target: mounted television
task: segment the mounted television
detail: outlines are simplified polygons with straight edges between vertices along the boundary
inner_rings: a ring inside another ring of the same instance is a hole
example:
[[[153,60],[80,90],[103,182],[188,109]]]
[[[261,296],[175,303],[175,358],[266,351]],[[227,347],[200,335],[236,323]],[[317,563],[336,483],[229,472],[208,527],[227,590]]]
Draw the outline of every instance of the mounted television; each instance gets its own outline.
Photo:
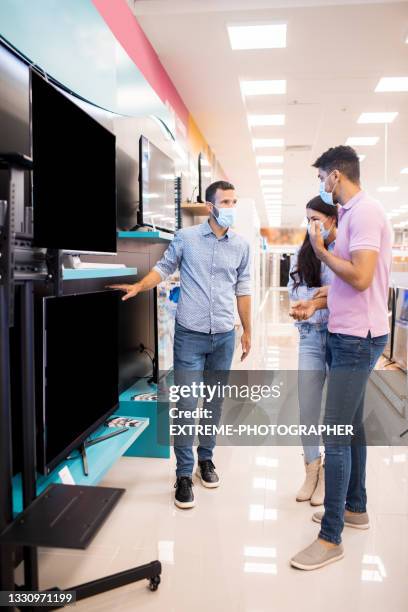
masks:
[[[207,187],[213,182],[212,177],[211,166],[202,153],[200,153],[198,159],[198,182],[199,180],[198,189],[198,202],[206,202],[205,194]]]
[[[44,79],[34,70],[30,70],[31,96],[31,123],[33,172],[34,246],[59,249],[75,253],[93,253],[116,254],[117,223],[116,218],[116,139],[114,135],[59,90]]]
[[[71,451],[77,448],[118,408],[118,340],[119,296],[117,291],[103,291],[94,293],[75,294],[61,297],[47,297],[42,299],[43,335],[43,344],[37,348],[37,426],[37,462],[39,471],[47,474],[69,455]]]
[[[178,271],[168,277],[156,287],[155,292],[154,312],[155,316],[155,367],[154,380],[157,384],[160,379],[173,369],[173,354],[174,334],[177,305],[180,291],[180,277]]]
[[[148,226],[169,232],[173,232],[177,229],[176,216],[175,189],[175,162],[145,137],[141,135],[139,143],[139,210],[138,225],[143,226]]]

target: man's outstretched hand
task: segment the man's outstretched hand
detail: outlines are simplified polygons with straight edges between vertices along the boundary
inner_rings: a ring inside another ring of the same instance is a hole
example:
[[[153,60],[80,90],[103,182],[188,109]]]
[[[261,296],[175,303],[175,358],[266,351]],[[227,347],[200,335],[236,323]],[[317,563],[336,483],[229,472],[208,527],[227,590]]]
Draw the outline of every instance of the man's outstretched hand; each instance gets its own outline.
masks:
[[[110,285],[105,288],[107,288],[120,290],[124,292],[126,294],[122,297],[122,301],[125,301],[138,295],[138,294],[141,290],[141,287],[139,283],[134,283],[136,284],[124,284]]]

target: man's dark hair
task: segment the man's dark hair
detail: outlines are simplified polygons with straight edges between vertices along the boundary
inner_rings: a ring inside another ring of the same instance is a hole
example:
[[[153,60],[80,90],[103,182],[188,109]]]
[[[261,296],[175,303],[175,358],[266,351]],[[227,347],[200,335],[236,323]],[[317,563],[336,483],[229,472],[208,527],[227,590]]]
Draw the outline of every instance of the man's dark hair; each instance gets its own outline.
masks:
[[[219,189],[224,191],[229,190],[233,190],[236,188],[232,184],[226,181],[221,180],[211,183],[207,188],[205,192],[205,201],[208,202],[215,203],[215,195],[217,190]]]
[[[329,173],[336,169],[345,175],[348,179],[354,183],[359,183],[360,177],[360,165],[359,158],[356,152],[352,147],[341,145],[342,146],[333,147],[329,149],[324,153],[314,162],[313,167],[319,168]]]

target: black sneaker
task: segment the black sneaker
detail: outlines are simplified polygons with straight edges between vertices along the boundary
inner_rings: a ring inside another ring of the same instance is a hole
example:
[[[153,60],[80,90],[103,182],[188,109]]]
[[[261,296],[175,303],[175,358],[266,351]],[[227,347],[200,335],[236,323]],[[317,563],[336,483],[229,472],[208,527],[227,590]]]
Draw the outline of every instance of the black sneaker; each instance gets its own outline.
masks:
[[[220,480],[215,470],[215,466],[211,460],[205,460],[200,462],[199,460],[196,474],[200,478],[203,485],[208,488],[217,488],[220,484]]]
[[[180,508],[185,509],[194,507],[195,505],[194,497],[192,489],[193,484],[191,477],[187,476],[178,476],[174,486],[176,489],[174,501],[175,505]]]

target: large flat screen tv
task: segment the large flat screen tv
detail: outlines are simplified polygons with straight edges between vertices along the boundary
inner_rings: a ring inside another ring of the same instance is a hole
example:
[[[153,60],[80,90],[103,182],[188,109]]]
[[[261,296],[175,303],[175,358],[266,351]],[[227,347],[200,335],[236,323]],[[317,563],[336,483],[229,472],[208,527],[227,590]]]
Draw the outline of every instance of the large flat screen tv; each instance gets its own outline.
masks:
[[[142,135],[139,142],[139,214],[138,221],[139,225],[152,227],[169,232],[174,232],[177,224],[176,215],[175,192],[175,166],[174,161]]]
[[[37,395],[37,406],[38,448],[37,459],[39,471],[46,474],[56,467],[72,450],[76,448],[118,408],[118,322],[119,294],[113,290],[93,293],[77,294],[67,296],[42,298],[43,329],[43,344],[38,365],[37,380],[42,387]]]
[[[60,249],[72,252],[105,253],[116,253],[117,224],[116,219],[116,138],[113,134],[56,88],[39,75],[35,70],[31,70],[31,120],[33,172],[34,244],[39,247]]]

